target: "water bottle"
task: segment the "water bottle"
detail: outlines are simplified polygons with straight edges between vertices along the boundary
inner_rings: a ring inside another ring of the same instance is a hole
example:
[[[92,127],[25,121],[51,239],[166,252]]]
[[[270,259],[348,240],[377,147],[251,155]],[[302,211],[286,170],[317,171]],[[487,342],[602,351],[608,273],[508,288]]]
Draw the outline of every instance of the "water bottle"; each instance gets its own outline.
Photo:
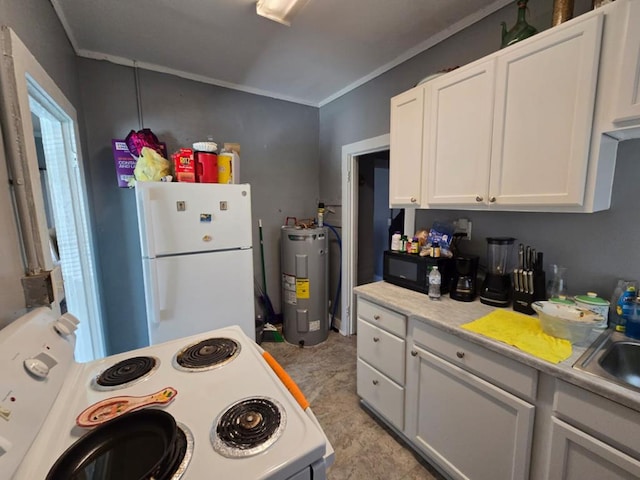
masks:
[[[437,266],[433,266],[429,274],[428,278],[429,282],[428,295],[431,300],[440,300],[441,294],[440,288],[441,286],[441,275],[439,271]]]

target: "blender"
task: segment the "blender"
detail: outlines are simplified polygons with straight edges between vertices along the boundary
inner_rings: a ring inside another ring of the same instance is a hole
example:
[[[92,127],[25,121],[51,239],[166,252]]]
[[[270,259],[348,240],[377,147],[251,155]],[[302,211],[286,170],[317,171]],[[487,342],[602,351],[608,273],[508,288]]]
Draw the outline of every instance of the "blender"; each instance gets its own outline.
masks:
[[[487,237],[487,272],[481,289],[480,298],[481,303],[497,307],[506,307],[510,304],[511,298],[511,274],[513,270],[512,252],[515,238],[509,237]]]

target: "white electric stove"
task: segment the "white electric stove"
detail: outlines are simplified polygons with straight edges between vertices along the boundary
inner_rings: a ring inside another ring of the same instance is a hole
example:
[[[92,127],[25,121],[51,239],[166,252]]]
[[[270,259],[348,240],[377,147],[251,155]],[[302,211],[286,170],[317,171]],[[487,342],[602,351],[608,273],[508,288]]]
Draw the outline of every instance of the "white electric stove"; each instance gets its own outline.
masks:
[[[228,327],[82,364],[76,363],[73,358],[77,320],[69,315],[57,318],[44,307],[25,315],[0,331],[0,470],[2,478],[21,480],[61,478],[51,467],[67,461],[62,455],[70,449],[84,457],[85,470],[80,466],[76,478],[105,479],[105,458],[109,459],[102,446],[83,451],[86,442],[100,434],[119,435],[117,428],[129,428],[151,409],[162,410],[175,420],[177,461],[172,461],[166,472],[157,472],[146,478],[174,480],[198,480],[206,478],[297,480],[326,478],[326,470],[333,462],[334,452],[312,411],[294,397],[263,357],[263,350],[237,327]],[[117,443],[125,444],[131,434],[127,433]],[[147,448],[138,446],[140,461]]]

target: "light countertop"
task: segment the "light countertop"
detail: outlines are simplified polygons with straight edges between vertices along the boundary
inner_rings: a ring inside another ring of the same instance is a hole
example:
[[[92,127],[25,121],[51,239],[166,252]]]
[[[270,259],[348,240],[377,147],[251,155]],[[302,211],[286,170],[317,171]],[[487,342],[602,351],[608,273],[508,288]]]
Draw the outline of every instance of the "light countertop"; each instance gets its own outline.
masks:
[[[488,349],[530,366],[540,371],[578,386],[638,411],[640,411],[640,393],[607,380],[573,368],[572,366],[598,336],[602,330],[594,331],[588,343],[583,346],[574,345],[572,354],[570,358],[558,364],[554,364],[534,356],[507,344],[461,328],[460,326],[491,313],[496,308],[482,304],[479,300],[472,302],[461,302],[452,300],[445,294],[440,301],[430,300],[427,295],[396,286],[382,281],[356,287],[354,291],[357,295],[398,312],[415,318],[454,335],[480,345]]]

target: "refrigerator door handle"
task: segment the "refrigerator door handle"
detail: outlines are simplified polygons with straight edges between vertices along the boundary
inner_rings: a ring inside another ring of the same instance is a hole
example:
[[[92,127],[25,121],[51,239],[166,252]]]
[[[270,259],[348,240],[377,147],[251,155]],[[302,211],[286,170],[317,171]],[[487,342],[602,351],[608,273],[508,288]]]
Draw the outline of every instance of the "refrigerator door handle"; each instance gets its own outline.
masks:
[[[160,303],[161,299],[158,282],[158,273],[155,261],[149,261],[148,264],[149,271],[150,295],[147,296],[147,305],[148,317],[151,323],[156,324],[160,324],[160,313],[162,308]]]
[[[146,254],[147,258],[155,258],[156,256],[154,224],[154,212],[152,194],[152,189],[144,188],[136,188],[136,193],[142,197],[142,201],[137,202],[139,207],[139,219],[143,232],[144,237],[143,244],[146,244],[147,250]]]

